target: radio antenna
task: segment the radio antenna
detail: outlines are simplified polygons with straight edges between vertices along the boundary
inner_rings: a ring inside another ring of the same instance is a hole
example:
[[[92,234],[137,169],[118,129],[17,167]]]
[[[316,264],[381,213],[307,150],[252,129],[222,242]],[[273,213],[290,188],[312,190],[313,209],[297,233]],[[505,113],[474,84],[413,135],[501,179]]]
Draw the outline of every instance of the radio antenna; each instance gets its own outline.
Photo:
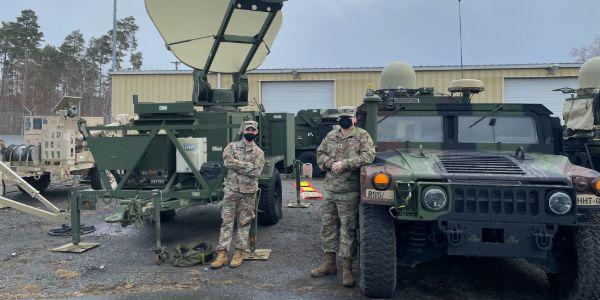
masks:
[[[463,51],[462,32],[462,21],[461,4],[461,0],[458,0],[459,23],[459,33],[460,53],[460,69],[461,79],[464,79],[463,68]]]

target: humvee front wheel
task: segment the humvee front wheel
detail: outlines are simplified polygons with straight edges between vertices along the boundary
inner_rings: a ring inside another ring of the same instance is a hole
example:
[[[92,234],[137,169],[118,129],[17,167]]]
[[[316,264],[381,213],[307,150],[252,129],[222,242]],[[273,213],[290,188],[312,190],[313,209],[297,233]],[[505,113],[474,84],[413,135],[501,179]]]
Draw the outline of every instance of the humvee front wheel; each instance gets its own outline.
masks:
[[[561,255],[558,259],[560,270],[558,273],[548,273],[547,276],[553,291],[559,299],[600,299],[600,226],[594,225],[579,225],[578,227],[566,229],[558,236],[557,247]]]
[[[35,189],[39,192],[42,193],[49,187],[51,181],[51,177],[49,173],[45,173],[38,178],[37,178],[33,176],[27,177],[23,177],[24,180]],[[20,187],[19,188],[19,189],[22,193],[27,194],[25,190]]]
[[[281,179],[278,171],[275,170],[271,179],[267,184],[261,184],[260,187],[261,190],[260,201],[258,205],[258,224],[267,226],[276,224],[282,217],[282,188]]]
[[[359,210],[359,228],[360,242],[359,247],[360,287],[364,295],[368,297],[381,298],[388,298],[393,296],[396,286],[396,241],[394,220],[390,214],[387,206],[376,205],[372,205],[361,203]]]

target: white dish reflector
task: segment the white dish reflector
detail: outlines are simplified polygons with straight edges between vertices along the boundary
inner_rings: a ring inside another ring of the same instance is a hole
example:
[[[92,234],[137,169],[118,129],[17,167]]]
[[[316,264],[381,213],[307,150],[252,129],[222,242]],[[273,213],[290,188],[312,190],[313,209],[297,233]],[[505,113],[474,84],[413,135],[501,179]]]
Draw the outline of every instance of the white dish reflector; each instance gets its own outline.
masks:
[[[145,0],[146,9],[150,17],[169,48],[180,61],[195,69],[204,70],[207,61],[218,33],[231,1],[227,0]],[[212,64],[209,71],[224,73],[234,73],[239,72],[253,44],[222,41],[216,53]],[[259,33],[269,14],[262,11],[235,9],[229,22],[225,35],[243,38],[253,38]],[[280,9],[246,70],[252,70],[258,68],[264,61],[270,50],[282,23],[282,14]]]

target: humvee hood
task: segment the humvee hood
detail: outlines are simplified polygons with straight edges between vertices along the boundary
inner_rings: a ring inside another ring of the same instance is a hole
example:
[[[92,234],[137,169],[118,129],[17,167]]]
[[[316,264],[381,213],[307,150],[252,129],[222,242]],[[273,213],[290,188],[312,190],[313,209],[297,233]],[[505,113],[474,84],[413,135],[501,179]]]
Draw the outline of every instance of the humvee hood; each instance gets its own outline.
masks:
[[[520,159],[516,158],[515,153],[478,151],[442,150],[411,150],[403,149],[399,150],[382,152],[377,154],[375,164],[385,163],[398,166],[402,176],[409,176],[415,179],[440,179],[457,180],[461,179],[476,180],[492,179],[497,180],[515,180],[533,182],[562,182],[566,184],[570,183],[569,174],[572,168],[577,167],[569,163],[567,156],[553,155],[534,153],[526,153],[524,157]]]

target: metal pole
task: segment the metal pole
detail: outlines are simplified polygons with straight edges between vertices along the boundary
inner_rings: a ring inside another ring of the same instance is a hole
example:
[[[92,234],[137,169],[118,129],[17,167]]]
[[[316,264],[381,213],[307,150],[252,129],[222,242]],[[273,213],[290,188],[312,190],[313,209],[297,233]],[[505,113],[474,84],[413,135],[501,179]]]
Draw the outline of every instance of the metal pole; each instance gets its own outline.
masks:
[[[460,67],[461,79],[464,79],[463,70],[463,52],[462,33],[462,21],[461,4],[461,0],[458,0],[459,18],[459,30],[460,50]]]
[[[221,73],[219,73],[221,72],[217,73],[217,89],[220,89],[221,87]]]
[[[117,12],[117,0],[114,0],[113,13],[113,20],[112,41],[112,64],[111,71],[116,71],[117,67],[116,60],[116,24],[117,16],[116,18]]]

